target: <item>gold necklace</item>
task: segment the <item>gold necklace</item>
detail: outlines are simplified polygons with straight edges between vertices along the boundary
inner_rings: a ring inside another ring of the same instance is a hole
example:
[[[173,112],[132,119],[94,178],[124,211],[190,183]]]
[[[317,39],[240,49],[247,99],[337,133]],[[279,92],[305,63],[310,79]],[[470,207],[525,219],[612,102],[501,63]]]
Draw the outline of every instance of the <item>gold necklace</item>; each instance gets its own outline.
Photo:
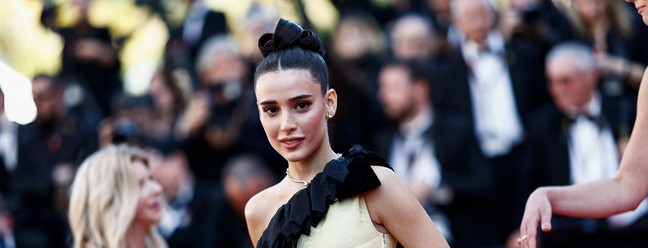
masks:
[[[288,167],[286,170],[286,174],[290,180],[296,183],[299,183],[304,184],[305,188],[306,187],[311,183],[311,180],[299,179],[293,178],[290,173]],[[336,153],[337,158],[336,159],[341,157],[342,155],[340,153]]]

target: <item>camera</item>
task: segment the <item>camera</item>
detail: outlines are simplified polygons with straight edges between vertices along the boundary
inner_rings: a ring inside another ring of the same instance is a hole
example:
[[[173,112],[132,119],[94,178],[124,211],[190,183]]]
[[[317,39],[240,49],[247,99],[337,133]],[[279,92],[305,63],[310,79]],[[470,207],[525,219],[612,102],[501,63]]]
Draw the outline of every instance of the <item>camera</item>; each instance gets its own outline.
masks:
[[[113,123],[113,131],[112,144],[121,144],[125,143],[130,144],[134,144],[132,143],[138,144],[143,143],[143,136],[137,124],[132,121],[128,120],[120,120]]]
[[[528,8],[524,10],[523,10],[521,14],[522,20],[523,20],[525,24],[530,25],[530,26],[535,24],[540,18],[540,13],[538,9],[536,8]]]

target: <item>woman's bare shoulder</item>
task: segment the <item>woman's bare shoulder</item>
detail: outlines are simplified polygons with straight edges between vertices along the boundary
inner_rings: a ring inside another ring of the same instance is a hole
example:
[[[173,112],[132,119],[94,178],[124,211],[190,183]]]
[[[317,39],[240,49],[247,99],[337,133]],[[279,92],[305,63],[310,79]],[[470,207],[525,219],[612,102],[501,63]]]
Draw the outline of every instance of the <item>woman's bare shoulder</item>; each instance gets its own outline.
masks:
[[[380,187],[378,187],[365,193],[366,202],[370,211],[371,216],[377,218],[372,218],[374,222],[381,223],[379,216],[383,215],[381,210],[385,207],[373,207],[376,206],[385,206],[385,204],[391,205],[395,203],[393,197],[402,194],[408,194],[409,192],[400,182],[400,181],[396,174],[389,168],[382,166],[371,166],[374,172],[381,183]]]
[[[277,184],[262,191],[253,196],[247,203],[245,209],[245,214],[246,222],[248,226],[248,230],[253,243],[256,243],[261,236],[263,232],[267,227],[272,217],[278,208],[272,206],[281,206],[277,201],[277,194],[278,184]]]
[[[263,190],[252,197],[247,203],[245,209],[245,213],[246,217],[259,217],[263,216],[265,212],[269,212],[269,205],[275,205],[272,203],[276,202],[277,198],[278,184],[277,184]]]

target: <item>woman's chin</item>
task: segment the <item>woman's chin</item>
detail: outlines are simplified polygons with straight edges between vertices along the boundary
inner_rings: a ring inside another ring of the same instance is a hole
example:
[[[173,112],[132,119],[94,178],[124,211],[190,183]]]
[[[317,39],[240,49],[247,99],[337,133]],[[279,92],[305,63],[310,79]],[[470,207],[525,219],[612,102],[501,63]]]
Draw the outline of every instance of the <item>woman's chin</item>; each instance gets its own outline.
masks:
[[[288,154],[283,156],[286,161],[289,162],[298,162],[303,160],[303,157],[295,154]]]
[[[291,162],[299,162],[304,160],[305,159],[303,153],[299,151],[283,151],[282,156],[286,161]]]

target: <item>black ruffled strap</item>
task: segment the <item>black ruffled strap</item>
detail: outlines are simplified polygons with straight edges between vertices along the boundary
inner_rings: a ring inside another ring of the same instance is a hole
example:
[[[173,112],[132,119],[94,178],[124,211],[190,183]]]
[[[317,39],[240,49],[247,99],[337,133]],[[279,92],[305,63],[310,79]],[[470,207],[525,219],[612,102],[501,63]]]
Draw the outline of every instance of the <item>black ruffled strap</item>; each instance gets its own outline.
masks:
[[[312,183],[302,190],[297,192],[287,203],[280,207],[271,220],[267,228],[258,242],[257,247],[294,247],[302,234],[309,235],[311,226],[315,227],[324,217],[330,205],[339,199],[342,200],[348,197],[363,193],[380,186],[380,181],[372,169],[372,165],[384,166],[391,169],[384,159],[375,153],[366,150],[359,145],[354,145],[347,156],[331,161],[325,166],[324,170],[313,178]]]

